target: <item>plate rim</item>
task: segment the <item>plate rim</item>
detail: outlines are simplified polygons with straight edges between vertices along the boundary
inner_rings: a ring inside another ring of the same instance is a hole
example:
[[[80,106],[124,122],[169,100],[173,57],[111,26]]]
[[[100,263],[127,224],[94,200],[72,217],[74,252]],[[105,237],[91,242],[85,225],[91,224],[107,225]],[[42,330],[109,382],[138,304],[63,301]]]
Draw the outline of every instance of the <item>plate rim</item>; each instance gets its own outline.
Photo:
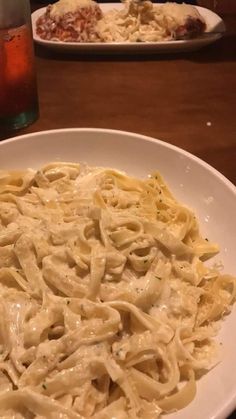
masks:
[[[193,160],[197,163],[204,167],[211,172],[223,182],[231,191],[236,197],[236,185],[231,181],[217,169],[208,163],[204,160],[192,153],[180,147],[170,143],[167,141],[157,138],[131,131],[122,130],[116,129],[105,128],[87,127],[74,127],[70,128],[61,128],[45,130],[37,131],[32,133],[24,134],[3,140],[0,144],[0,148],[5,145],[16,141],[25,140],[29,140],[34,137],[39,135],[46,136],[49,134],[55,134],[63,132],[90,132],[97,133],[95,132],[104,133],[124,135],[131,137],[137,137],[147,142],[156,143],[165,148],[172,150],[189,158]]]

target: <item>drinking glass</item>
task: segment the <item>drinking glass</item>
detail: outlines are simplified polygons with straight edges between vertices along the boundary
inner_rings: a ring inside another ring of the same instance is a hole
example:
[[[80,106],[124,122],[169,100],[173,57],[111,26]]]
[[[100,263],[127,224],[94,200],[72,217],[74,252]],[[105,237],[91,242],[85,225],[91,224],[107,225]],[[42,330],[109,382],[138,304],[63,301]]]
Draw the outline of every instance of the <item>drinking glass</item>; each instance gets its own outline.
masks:
[[[38,107],[38,102],[33,43],[31,20],[30,5],[29,0],[0,0],[0,128],[2,131],[7,130],[18,129],[28,125],[37,119],[39,114]]]

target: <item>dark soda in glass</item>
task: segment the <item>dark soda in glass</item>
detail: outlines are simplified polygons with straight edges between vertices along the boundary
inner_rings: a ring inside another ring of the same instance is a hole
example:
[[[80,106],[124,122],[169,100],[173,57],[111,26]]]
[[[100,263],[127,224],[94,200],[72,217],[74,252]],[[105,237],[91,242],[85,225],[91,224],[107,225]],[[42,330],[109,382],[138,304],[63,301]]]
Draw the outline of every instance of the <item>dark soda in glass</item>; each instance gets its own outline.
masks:
[[[28,125],[37,119],[38,115],[38,103],[36,77],[34,59],[34,54],[31,25],[27,22],[15,27],[9,27],[6,29],[0,27],[0,129],[7,130],[20,128]]]

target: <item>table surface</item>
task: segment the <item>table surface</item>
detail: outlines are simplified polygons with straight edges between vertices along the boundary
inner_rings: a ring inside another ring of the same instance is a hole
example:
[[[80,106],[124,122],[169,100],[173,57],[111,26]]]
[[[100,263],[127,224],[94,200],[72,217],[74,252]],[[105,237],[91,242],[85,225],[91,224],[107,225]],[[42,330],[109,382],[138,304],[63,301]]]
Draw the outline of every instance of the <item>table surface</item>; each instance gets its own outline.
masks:
[[[236,28],[236,15],[224,16],[227,27],[227,35],[216,43],[197,52],[173,55],[123,56],[82,56],[57,53],[36,45],[36,57],[40,110],[40,119],[30,127],[13,134],[18,135],[48,129],[71,127],[93,127],[119,129],[136,132],[157,138],[176,145],[198,156],[208,162],[236,184]],[[32,10],[42,6],[38,3],[32,1]],[[1,139],[7,137],[0,134]]]

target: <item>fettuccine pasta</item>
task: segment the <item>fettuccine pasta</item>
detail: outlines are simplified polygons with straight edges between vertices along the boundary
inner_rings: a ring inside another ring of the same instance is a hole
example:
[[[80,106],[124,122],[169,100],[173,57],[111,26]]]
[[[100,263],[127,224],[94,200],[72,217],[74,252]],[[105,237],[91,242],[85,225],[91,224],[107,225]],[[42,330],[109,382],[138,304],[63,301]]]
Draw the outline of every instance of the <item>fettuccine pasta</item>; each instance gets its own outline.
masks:
[[[146,180],[139,180],[112,169],[94,168],[72,163],[55,162],[49,164],[37,171],[0,171],[0,418],[97,419],[156,419],[164,412],[171,412],[182,408],[192,401],[196,393],[196,379],[218,362],[218,347],[214,338],[218,330],[218,320],[228,313],[236,295],[235,278],[219,272],[216,267],[207,267],[203,262],[218,252],[218,247],[201,236],[194,213],[176,201],[159,173],[155,173]]]

